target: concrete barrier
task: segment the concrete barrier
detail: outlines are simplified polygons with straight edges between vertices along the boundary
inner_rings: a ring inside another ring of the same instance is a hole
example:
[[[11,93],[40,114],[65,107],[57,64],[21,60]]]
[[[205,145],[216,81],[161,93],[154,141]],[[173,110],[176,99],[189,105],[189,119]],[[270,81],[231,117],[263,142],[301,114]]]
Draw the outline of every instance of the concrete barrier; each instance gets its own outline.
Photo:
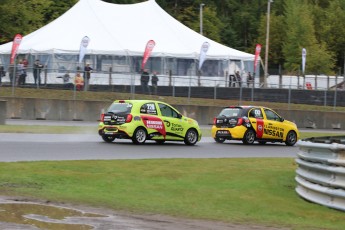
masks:
[[[68,121],[72,120],[95,121],[99,119],[101,113],[110,105],[111,101],[91,101],[69,100],[45,99],[23,98],[5,98],[7,101],[7,118],[35,120],[37,119],[54,120],[64,120]],[[288,110],[280,109],[276,111],[286,119],[295,122],[299,128],[338,129],[344,129],[345,125],[345,112],[300,111],[302,110]],[[214,106],[179,105],[171,104],[184,115],[196,119],[200,125],[207,125],[212,124],[214,117],[221,111],[222,107]]]
[[[0,125],[4,125],[5,123],[5,121],[7,113],[7,104],[6,106],[7,102],[5,101],[0,101]]]

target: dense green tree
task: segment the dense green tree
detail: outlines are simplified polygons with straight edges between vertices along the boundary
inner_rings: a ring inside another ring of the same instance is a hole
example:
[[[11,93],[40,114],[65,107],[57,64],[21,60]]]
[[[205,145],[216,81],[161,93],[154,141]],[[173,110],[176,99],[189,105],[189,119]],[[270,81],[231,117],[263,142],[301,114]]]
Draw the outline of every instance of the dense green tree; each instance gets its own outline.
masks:
[[[345,19],[345,0],[335,0],[329,2],[329,7],[327,8],[315,7],[314,12],[319,12],[319,14],[315,15],[315,21],[319,23],[314,28],[321,28],[316,30],[318,39],[321,41],[327,42],[328,48],[335,53],[336,60],[336,66],[339,66],[334,70],[338,73],[338,69],[343,68],[344,63],[345,47],[345,25],[344,27]],[[324,20],[319,20],[321,18]]]
[[[68,10],[75,4],[79,1],[77,0],[61,0],[57,1],[53,1],[49,8],[48,7],[44,13],[45,19],[45,21],[49,22],[57,18],[67,11]]]
[[[286,35],[283,44],[283,49],[282,49],[285,59],[284,67],[291,73],[297,74],[301,68],[301,53],[302,48],[306,48],[307,52],[307,56],[306,73],[320,73],[331,74],[331,71],[334,65],[332,53],[328,51],[325,42],[318,42],[316,38],[312,15],[310,11],[310,5],[309,5],[303,1],[295,0],[286,0]]]
[[[19,33],[25,35],[39,28],[45,24],[45,20],[43,12],[51,5],[52,1],[48,0],[21,0],[15,1],[7,0],[9,1],[4,0],[0,6],[0,17],[1,25],[0,30],[1,38],[1,42],[7,42],[12,40],[15,34]]]

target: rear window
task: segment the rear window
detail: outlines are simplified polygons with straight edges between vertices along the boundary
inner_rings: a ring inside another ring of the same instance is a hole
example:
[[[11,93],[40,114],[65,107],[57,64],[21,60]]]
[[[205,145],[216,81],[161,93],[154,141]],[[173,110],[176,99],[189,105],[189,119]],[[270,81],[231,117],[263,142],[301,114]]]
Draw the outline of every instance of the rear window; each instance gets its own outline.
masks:
[[[115,113],[115,114],[118,113],[130,113],[132,108],[132,104],[128,103],[114,103],[108,108],[108,112]]]
[[[241,116],[243,109],[241,108],[227,108],[223,109],[220,113],[219,116],[234,117]]]

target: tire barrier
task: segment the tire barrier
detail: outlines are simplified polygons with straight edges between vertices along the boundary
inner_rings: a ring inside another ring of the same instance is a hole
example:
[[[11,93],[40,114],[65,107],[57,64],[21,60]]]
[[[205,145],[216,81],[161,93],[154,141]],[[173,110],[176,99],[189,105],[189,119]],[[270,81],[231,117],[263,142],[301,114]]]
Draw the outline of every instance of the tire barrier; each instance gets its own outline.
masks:
[[[335,136],[331,137],[323,137],[303,139],[302,141],[298,142],[299,149],[296,160],[298,166],[295,179],[297,183],[296,192],[303,198],[317,204],[340,210],[345,211],[345,136]]]

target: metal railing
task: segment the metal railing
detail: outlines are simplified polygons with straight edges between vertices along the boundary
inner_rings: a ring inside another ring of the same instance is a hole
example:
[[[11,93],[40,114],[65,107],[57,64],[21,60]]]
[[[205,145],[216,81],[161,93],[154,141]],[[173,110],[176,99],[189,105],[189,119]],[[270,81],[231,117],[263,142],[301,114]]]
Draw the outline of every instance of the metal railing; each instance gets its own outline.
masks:
[[[299,147],[299,151],[297,155],[296,162],[298,165],[296,172],[296,180],[297,184],[296,191],[299,195],[305,199],[318,204],[340,210],[345,211],[345,136],[337,136],[333,137],[327,137],[311,138],[303,140],[298,143]]]
[[[303,79],[308,82],[313,82],[310,89],[301,87],[298,83],[303,81],[297,81],[297,76],[284,76],[280,83],[276,75],[269,76],[267,88],[263,88],[258,78],[249,83],[244,75],[241,82],[230,82],[228,77],[221,76],[217,77],[201,76],[181,76],[159,75],[158,87],[157,94],[162,96],[185,97],[189,98],[193,97],[204,98],[221,99],[238,100],[238,105],[245,101],[262,101],[286,103],[290,106],[290,104],[311,104],[327,106],[333,106],[335,111],[336,106],[345,106],[345,92],[342,88],[332,87],[343,81],[343,77],[325,77],[320,76],[313,79],[312,76],[307,76]],[[141,94],[140,77],[140,73],[116,72],[112,72],[110,68],[110,71],[92,72],[88,90],[93,91],[99,91],[108,90],[131,93],[133,98],[135,94]],[[25,85],[18,85],[17,80],[11,81],[8,73],[2,80],[2,84],[14,87],[50,88],[73,89],[74,83],[75,72],[70,72],[70,79],[68,84],[64,84],[63,79],[64,72],[44,68],[41,73],[41,79],[42,85],[35,85],[32,69],[28,68]],[[15,96],[15,90],[13,90],[11,96]],[[150,82],[148,87],[152,88]]]

